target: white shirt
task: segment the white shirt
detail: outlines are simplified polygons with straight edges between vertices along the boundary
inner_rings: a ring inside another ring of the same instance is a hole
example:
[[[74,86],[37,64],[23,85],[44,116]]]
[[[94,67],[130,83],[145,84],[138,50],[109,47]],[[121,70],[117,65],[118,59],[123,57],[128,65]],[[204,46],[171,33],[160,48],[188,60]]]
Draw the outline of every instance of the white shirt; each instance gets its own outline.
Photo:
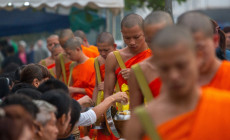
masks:
[[[76,125],[77,126],[89,126],[95,123],[97,119],[97,117],[95,113],[91,108],[90,110],[89,110],[85,112],[80,114],[80,116],[79,120]]]

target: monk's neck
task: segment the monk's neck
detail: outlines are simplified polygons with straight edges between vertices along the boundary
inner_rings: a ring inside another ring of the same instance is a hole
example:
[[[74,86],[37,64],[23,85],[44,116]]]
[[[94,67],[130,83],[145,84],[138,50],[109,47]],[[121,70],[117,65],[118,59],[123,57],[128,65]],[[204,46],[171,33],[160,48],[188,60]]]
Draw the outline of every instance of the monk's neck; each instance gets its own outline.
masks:
[[[138,50],[134,50],[130,49],[130,52],[135,55],[136,55],[148,49],[148,47],[147,43],[143,43],[145,44]]]
[[[79,58],[80,57],[78,61],[76,61],[78,64],[82,64],[88,60],[89,58],[87,56],[82,53],[83,54],[80,54]]]
[[[166,99],[169,103],[169,105],[173,105],[172,106],[181,108],[187,110],[193,110],[196,106],[200,98],[201,92],[201,91],[198,85],[194,86],[193,88],[183,95],[168,94],[170,96],[166,96],[169,98],[167,99]]]
[[[200,86],[203,86],[209,84],[212,80],[216,74],[216,73],[220,67],[221,66],[221,62],[220,60],[216,58],[216,59],[213,60],[213,63],[210,64],[210,68],[209,66],[204,72],[200,72],[199,83]]]

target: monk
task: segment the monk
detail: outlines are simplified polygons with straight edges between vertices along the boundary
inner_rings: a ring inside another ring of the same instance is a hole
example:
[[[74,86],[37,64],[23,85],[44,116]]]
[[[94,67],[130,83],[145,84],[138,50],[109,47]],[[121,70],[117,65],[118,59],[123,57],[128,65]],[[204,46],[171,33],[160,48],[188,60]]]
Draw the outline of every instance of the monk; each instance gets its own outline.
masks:
[[[127,95],[129,90],[127,84],[127,80],[128,80],[130,76],[131,66],[137,63],[142,61],[150,56],[151,56],[151,52],[145,40],[143,29],[143,18],[140,16],[136,14],[130,14],[123,18],[123,19],[121,23],[121,32],[123,36],[124,42],[128,46],[118,51],[110,53],[106,59],[105,70],[104,90],[105,98],[113,94],[116,81],[118,81],[118,83],[117,92],[119,88],[121,90],[119,91],[127,92]],[[128,110],[129,108],[127,105],[126,108],[120,108],[119,111]]]
[[[51,72],[52,76],[55,76],[55,61],[54,56],[52,52],[52,48],[57,44],[59,44],[59,37],[56,35],[50,35],[47,39],[47,47],[50,52],[51,52],[51,56],[48,57],[40,61],[39,64],[43,65],[43,66],[47,67],[47,69]]]
[[[60,79],[61,75],[62,75],[63,78],[62,79],[65,84],[69,86],[71,84],[69,78],[70,78],[69,74],[70,70],[70,66],[72,62],[66,55],[64,52],[63,54],[61,54],[58,58],[56,62],[56,67],[57,79]],[[62,30],[59,36],[59,39],[61,46],[65,46],[64,45],[68,39],[73,38],[74,36],[73,32],[71,32],[73,31],[69,29],[66,29]],[[88,57],[91,58],[91,57],[95,57],[94,53],[93,52],[93,51],[88,48],[83,48],[81,45],[83,53]],[[61,60],[62,62],[62,67],[61,64]]]
[[[218,90],[211,88],[207,88],[201,89],[197,81],[199,74],[198,67],[201,57],[196,51],[195,42],[189,30],[185,28],[174,26],[169,26],[157,33],[152,42],[151,46],[150,46],[154,53],[154,62],[156,66],[164,88],[163,92],[155,99],[149,103],[147,107],[142,106],[135,109],[134,113],[131,116],[131,118],[127,125],[125,134],[127,140],[153,139],[156,140],[179,140],[183,139],[196,140],[206,140],[211,139],[215,140],[219,139],[224,140],[230,139],[230,122],[229,118],[230,112],[230,94],[225,91]]]
[[[158,95],[160,91],[161,86],[161,82],[156,70],[156,68],[153,62],[154,62],[154,56],[152,56],[151,57],[139,63],[134,66],[132,66],[132,71],[129,78],[128,82],[130,93],[130,106],[131,110],[137,106],[138,106],[144,103],[144,98],[146,102],[149,101]],[[145,39],[148,44],[149,47],[151,43],[151,40],[157,32],[166,26],[171,25],[173,24],[173,20],[169,14],[163,11],[158,11],[151,13],[145,18],[144,23],[144,27]],[[142,76],[145,81],[137,81],[137,76]],[[148,91],[142,91],[147,89],[148,88],[149,90],[149,95],[143,96],[148,93],[142,93]],[[140,71],[138,74],[137,71],[137,67]],[[143,83],[147,84],[145,86],[139,84],[145,84]],[[154,51],[153,54],[154,55]]]
[[[75,63],[72,70],[72,84],[69,88],[69,91],[73,99],[77,100],[86,95],[87,95],[92,98],[93,90],[95,86],[95,76],[94,63],[94,59],[92,58],[88,58],[82,51],[81,46],[82,42],[81,38],[75,37],[73,38],[71,38],[68,40],[67,41],[63,47],[67,55],[70,59],[71,60],[75,62]]]
[[[67,57],[66,53],[61,53],[57,58],[55,62],[56,62],[56,77],[57,79],[61,79],[67,86],[70,84],[69,81],[69,76],[70,78],[69,74],[70,64],[73,62]],[[65,29],[63,30],[62,30],[59,36],[59,40],[61,47],[63,47],[68,39],[72,38],[74,37],[73,32],[69,29]],[[61,77],[62,75],[62,79]]]
[[[197,51],[201,54],[202,58],[200,68],[200,73],[199,82],[200,86],[204,87],[211,87],[229,91],[230,89],[230,81],[229,83],[230,76],[229,72],[230,68],[230,62],[228,61],[222,61],[218,59],[215,55],[215,47],[218,46],[219,39],[217,34],[214,34],[214,33],[210,19],[206,16],[200,13],[194,12],[189,12],[182,14],[178,19],[178,24],[181,25],[188,27],[192,32],[197,45]]]
[[[108,54],[111,52],[116,50],[116,44],[115,44],[113,36],[109,33],[107,32],[103,32],[99,34],[97,38],[97,46],[100,53],[100,57],[99,55],[96,59],[95,57],[95,62],[96,80],[93,95],[93,100],[96,104],[97,105],[103,100],[104,96],[103,97],[104,86],[105,68],[105,62]],[[117,140],[117,138],[112,134],[108,136],[104,135],[103,132],[105,130],[98,130],[97,133],[97,139],[100,140]],[[98,73],[97,71],[98,69]],[[100,80],[100,84],[99,82]]]
[[[98,48],[96,46],[90,45],[84,32],[80,30],[78,30],[74,32],[75,37],[79,37],[83,40],[82,49],[84,50],[85,49],[93,51],[92,52],[90,57],[94,57],[94,58],[98,56],[99,56]]]

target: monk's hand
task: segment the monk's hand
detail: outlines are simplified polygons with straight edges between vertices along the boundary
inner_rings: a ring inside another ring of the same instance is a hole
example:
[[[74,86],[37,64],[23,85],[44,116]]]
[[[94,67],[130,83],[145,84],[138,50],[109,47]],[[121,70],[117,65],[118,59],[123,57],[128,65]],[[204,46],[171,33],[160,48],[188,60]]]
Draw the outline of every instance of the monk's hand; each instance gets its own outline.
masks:
[[[131,69],[129,68],[125,68],[127,69],[122,69],[120,72],[120,73],[125,80],[128,80],[131,72]]]
[[[98,84],[98,91],[104,91],[104,82],[102,82]]]
[[[118,92],[110,96],[112,100],[113,98],[114,102],[118,102],[123,104],[127,104],[128,102],[128,94],[127,96],[126,92]]]
[[[94,104],[94,103],[90,97],[86,95],[86,96],[83,97],[78,100],[77,100],[81,106],[88,107],[95,105]]]

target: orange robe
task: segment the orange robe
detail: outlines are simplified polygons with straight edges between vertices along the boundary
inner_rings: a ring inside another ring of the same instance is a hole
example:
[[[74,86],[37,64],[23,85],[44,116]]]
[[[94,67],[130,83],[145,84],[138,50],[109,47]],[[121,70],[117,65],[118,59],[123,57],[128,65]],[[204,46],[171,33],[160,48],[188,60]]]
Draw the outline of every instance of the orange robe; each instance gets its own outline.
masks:
[[[55,67],[55,63],[52,64],[47,66],[47,69],[51,69]]]
[[[157,97],[159,95],[161,86],[162,84],[160,78],[159,77],[155,79],[151,82],[149,84],[150,89],[152,93],[153,97]]]
[[[86,47],[82,45],[81,48],[82,46],[82,50],[85,55],[90,58],[94,58],[98,56],[99,56],[99,52],[92,49]]]
[[[171,120],[161,125],[157,128],[158,133],[163,140],[219,140],[230,140],[230,118],[229,120],[230,112],[230,95],[228,91],[222,91],[217,89],[211,88],[206,88],[202,90],[202,94],[197,106],[193,111],[186,113],[174,118]],[[144,139],[148,139],[146,136]]]
[[[228,61],[222,61],[222,64],[221,65],[214,76],[209,84],[202,86],[203,87],[210,87],[219,89],[223,90],[227,90],[230,91],[230,81],[229,83],[230,77],[230,62]]]
[[[94,63],[94,59],[92,58],[90,58],[82,64],[78,64],[78,65],[74,67],[72,75],[73,83],[73,87],[84,88],[86,92],[87,95],[91,98],[92,98],[93,90],[95,86],[95,74]],[[84,96],[83,94],[79,93],[74,93],[73,95],[72,93],[72,98],[73,98],[77,100]]]
[[[151,54],[152,54],[150,49],[148,49],[136,55],[128,60],[124,63],[126,67],[127,68],[131,68],[131,66],[142,61],[147,58],[151,56]],[[118,82],[120,89],[122,89],[122,85],[125,84],[127,85],[127,81],[123,78],[121,74],[118,73],[122,70],[121,69],[120,66],[115,72]]]
[[[116,138],[111,132],[111,135],[107,136],[103,134],[99,129],[97,132],[97,137],[95,137],[95,140],[118,140],[118,138]],[[105,64],[101,65],[100,68],[101,80],[104,81],[105,73]],[[93,134],[92,130],[91,133],[91,139],[93,135]]]

